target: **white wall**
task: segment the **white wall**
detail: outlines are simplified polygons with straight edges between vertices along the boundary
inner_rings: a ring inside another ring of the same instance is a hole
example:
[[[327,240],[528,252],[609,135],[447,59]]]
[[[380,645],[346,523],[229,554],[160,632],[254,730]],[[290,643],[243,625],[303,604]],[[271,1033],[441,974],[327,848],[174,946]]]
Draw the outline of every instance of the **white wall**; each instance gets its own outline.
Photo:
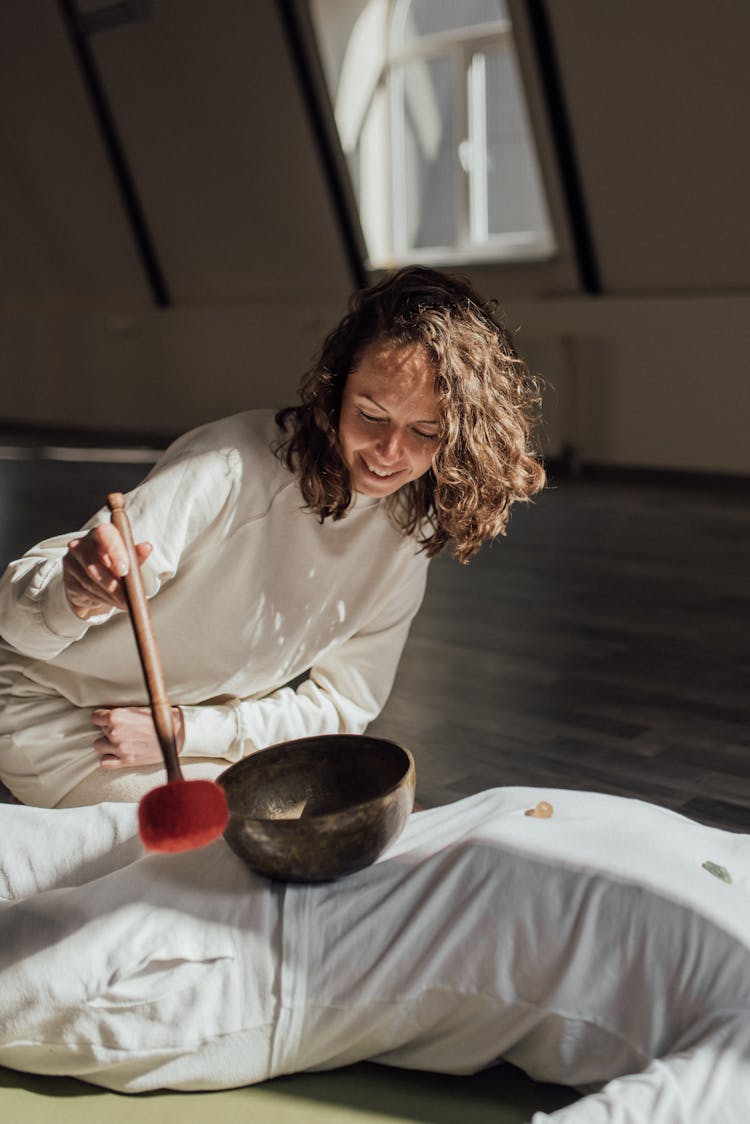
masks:
[[[508,324],[516,327],[516,340],[532,366],[556,388],[547,398],[547,446],[551,452],[572,444],[581,460],[621,466],[642,466],[714,472],[750,473],[750,441],[747,434],[750,415],[750,297],[732,297],[514,301],[506,301]]]
[[[746,367],[750,348],[750,298],[718,298],[503,301],[505,317],[532,369],[550,384],[545,407],[545,448],[551,455],[570,444],[585,462],[750,474],[750,378]],[[275,406],[289,402],[324,333],[342,313],[344,303],[303,298],[291,306],[257,299],[242,305],[129,313],[84,309],[15,310],[0,317],[0,367],[9,374],[3,392],[3,420],[157,433],[180,431],[208,419],[254,406]]]
[[[171,306],[159,310],[154,302],[56,0],[12,0],[0,6],[0,134],[5,140],[0,192],[0,422],[172,433],[240,408],[288,403],[323,333],[341,314],[352,282],[343,243],[293,64],[273,0],[216,0],[153,0],[147,20],[96,33],[89,39],[167,283]]]
[[[0,6],[0,128],[5,144],[0,193],[0,421],[141,432],[176,432],[237,409],[288,402],[323,333],[340,317],[352,279],[305,108],[273,0],[152,0],[152,20],[103,33],[92,42],[165,270],[174,305],[159,311],[151,299],[72,52],[54,0],[10,0]],[[560,230],[564,254],[549,267],[465,269],[486,295],[499,297],[521,350],[556,390],[548,396],[547,449],[551,454],[572,443],[584,461],[750,474],[749,439],[750,288],[738,289],[741,244],[734,246],[731,277],[737,291],[685,292],[666,291],[669,245],[682,238],[688,177],[682,177],[680,223],[670,231],[662,184],[660,222],[666,233],[651,261],[644,246],[628,259],[632,289],[636,261],[645,280],[642,294],[588,298],[577,292],[568,231]],[[596,46],[561,21],[591,16],[591,0],[551,4],[570,76],[580,143],[593,136],[582,165],[604,196],[609,178],[637,147],[635,138],[610,137],[586,82],[601,81],[605,20]],[[642,229],[621,196],[610,217],[595,206],[596,238],[612,276],[628,242],[627,223]],[[720,183],[743,168],[729,137],[699,174]],[[650,1],[637,0],[616,30],[630,58],[640,40],[636,12],[647,18]],[[711,124],[708,101],[720,80],[716,41],[705,61],[715,78],[700,90],[704,129]],[[676,5],[691,28],[703,18],[691,0]],[[710,21],[712,36],[733,35],[731,22]],[[669,88],[670,54],[664,51],[659,82]],[[744,210],[736,215],[738,238],[749,230]],[[551,150],[548,134],[543,143],[544,165],[550,175]],[[636,106],[640,118],[649,110],[644,100]],[[686,73],[684,53],[675,74]],[[662,287],[646,291],[649,277]]]
[[[300,375],[307,369],[324,331],[341,313],[344,305],[322,305],[312,296],[294,303],[258,298],[240,304],[137,311],[82,308],[17,309],[0,315],[0,369],[5,372],[1,421],[148,434],[174,434],[213,418],[252,407],[285,405],[293,401]]]

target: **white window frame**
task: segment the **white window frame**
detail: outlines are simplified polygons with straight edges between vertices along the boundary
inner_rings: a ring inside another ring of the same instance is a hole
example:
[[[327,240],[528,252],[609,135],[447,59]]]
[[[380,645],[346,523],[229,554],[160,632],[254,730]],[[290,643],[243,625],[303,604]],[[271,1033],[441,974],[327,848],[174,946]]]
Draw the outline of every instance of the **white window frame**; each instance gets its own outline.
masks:
[[[547,260],[555,256],[557,246],[531,124],[525,112],[527,130],[536,158],[536,172],[541,192],[546,231],[518,231],[502,234],[490,234],[487,189],[486,98],[483,72],[486,52],[499,49],[515,50],[511,19],[504,18],[471,27],[417,36],[404,44],[404,28],[411,0],[380,0],[382,42],[368,44],[370,50],[381,49],[381,62],[366,94],[356,97],[358,125],[339,130],[351,158],[359,149],[361,138],[376,98],[386,96],[387,108],[381,141],[389,188],[381,223],[381,253],[368,244],[371,265],[376,268],[397,266],[411,262],[430,264],[467,264],[484,261],[505,263]],[[405,64],[452,56],[456,75],[455,136],[462,137],[455,165],[456,186],[454,224],[458,236],[453,246],[409,247],[407,223],[408,190],[404,143],[406,107],[403,76]],[[367,242],[368,216],[364,214],[362,197],[355,191]],[[467,155],[462,160],[461,147]]]

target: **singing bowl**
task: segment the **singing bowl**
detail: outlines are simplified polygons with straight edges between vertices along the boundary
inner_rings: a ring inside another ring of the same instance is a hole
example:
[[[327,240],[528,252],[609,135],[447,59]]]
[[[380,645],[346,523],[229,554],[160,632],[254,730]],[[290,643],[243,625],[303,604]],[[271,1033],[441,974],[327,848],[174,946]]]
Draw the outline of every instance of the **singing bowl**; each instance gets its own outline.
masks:
[[[217,778],[226,793],[230,816],[224,836],[231,848],[255,871],[277,880],[296,882],[329,881],[370,865],[399,836],[414,805],[415,767],[411,753],[393,742],[365,735],[321,735],[276,744],[232,765]]]

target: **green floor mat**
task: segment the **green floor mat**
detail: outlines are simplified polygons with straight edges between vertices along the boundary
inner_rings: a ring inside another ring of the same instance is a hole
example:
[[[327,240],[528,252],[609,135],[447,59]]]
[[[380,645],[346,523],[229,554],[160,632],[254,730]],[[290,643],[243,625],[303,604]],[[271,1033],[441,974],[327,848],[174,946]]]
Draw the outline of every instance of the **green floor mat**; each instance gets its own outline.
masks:
[[[533,1082],[511,1066],[501,1066],[467,1078],[401,1070],[364,1063],[335,1071],[278,1078],[256,1086],[218,1092],[142,1094],[136,1097],[108,1092],[69,1078],[38,1077],[0,1068],[0,1120],[22,1124],[138,1124],[258,1124],[464,1124],[525,1124],[536,1110],[551,1111],[576,1099],[571,1090]]]

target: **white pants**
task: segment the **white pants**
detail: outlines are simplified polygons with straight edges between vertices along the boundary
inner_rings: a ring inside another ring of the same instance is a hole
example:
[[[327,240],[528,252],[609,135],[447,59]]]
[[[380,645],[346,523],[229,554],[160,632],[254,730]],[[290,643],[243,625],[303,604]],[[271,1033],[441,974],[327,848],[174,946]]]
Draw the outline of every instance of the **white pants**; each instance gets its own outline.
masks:
[[[0,1063],[33,1072],[69,1074],[130,1093],[156,1088],[206,1089],[245,1084],[281,1073],[336,1066],[367,1058],[393,1065],[469,1074],[505,1056],[537,1079],[602,1090],[548,1116],[536,1113],[532,1124],[747,1124],[750,1092],[750,841],[635,801],[584,793],[505,788],[412,817],[402,836],[374,866],[338,882],[312,887],[274,885],[248,872],[222,841],[185,855],[139,857],[134,807],[113,805],[62,811],[0,807],[6,903],[0,907]],[[552,801],[556,814],[547,821],[523,816],[540,798]],[[733,882],[724,882],[702,866],[706,860],[726,869]]]
[[[151,789],[165,782],[164,764],[112,770],[103,770],[93,744],[98,733],[92,722],[93,707],[75,706],[64,697],[55,693],[28,696],[12,690],[13,676],[0,665],[0,759],[3,782],[18,800],[33,807],[73,807],[110,802],[137,802]],[[214,779],[230,765],[227,759],[213,757],[180,757],[180,764],[185,779]],[[37,773],[33,762],[45,761],[45,772]],[[55,747],[54,755],[40,753],[40,746]]]
[[[56,804],[57,808],[77,807],[108,802],[137,802],[151,790],[166,782],[164,764],[114,770],[105,770],[98,767],[70,790]],[[207,779],[214,780],[229,767],[229,762],[223,759],[212,758],[187,758],[180,760],[181,771],[185,780]]]

